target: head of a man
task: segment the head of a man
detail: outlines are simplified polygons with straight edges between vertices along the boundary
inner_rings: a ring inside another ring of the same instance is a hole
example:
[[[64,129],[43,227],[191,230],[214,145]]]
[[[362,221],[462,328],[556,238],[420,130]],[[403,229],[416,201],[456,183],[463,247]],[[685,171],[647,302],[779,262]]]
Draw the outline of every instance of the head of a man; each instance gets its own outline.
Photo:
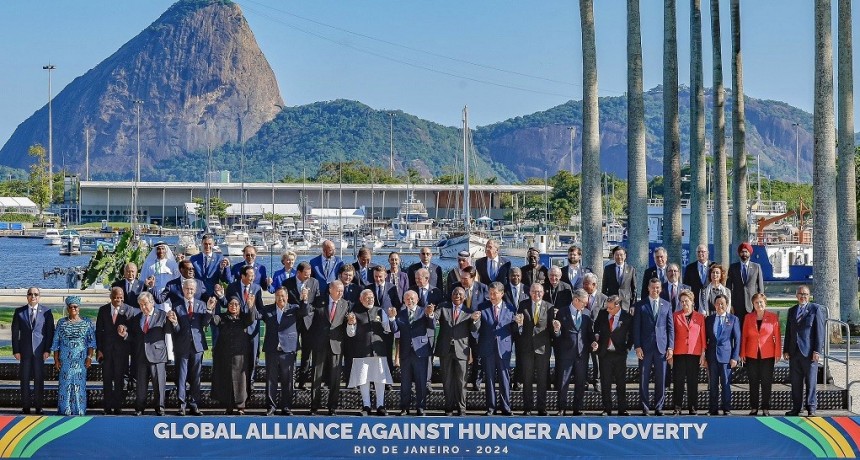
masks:
[[[495,281],[497,282],[490,283],[489,290],[489,299],[491,303],[495,306],[501,304],[504,294],[504,286],[501,282]]]
[[[667,261],[667,253],[666,249],[662,247],[659,247],[655,249],[653,257],[655,262],[655,265],[659,268],[665,268]]]
[[[179,270],[182,278],[187,279],[193,279],[195,274],[195,270],[191,261],[186,259],[187,260],[182,260],[179,264]]]
[[[470,266],[464,269],[461,274],[461,285],[466,289],[472,288],[474,284],[475,272],[475,268]]]
[[[427,265],[431,262],[432,256],[432,252],[430,248],[428,247],[422,247],[419,253],[419,256],[422,264]]]
[[[296,273],[296,277],[299,281],[304,282],[308,280],[311,276],[312,272],[311,266],[308,262],[304,261],[298,264]]]
[[[529,293],[530,298],[533,303],[540,303],[544,295],[544,290],[543,286],[539,283],[535,283],[530,286]]]
[[[138,268],[135,263],[130,262],[125,264],[123,272],[124,278],[128,281],[133,281],[137,278]]]
[[[680,269],[679,265],[674,263],[670,263],[667,267],[666,272],[666,278],[669,283],[678,283],[680,280]]]
[[[653,277],[649,282],[648,286],[648,290],[649,296],[651,300],[655,300],[659,299],[659,296],[662,289],[662,285],[659,278]]]
[[[700,244],[702,245],[697,246],[696,253],[697,261],[704,264],[708,263],[709,253],[708,246],[704,244]]]
[[[34,287],[30,287],[26,293],[28,305],[32,307],[38,305],[40,298],[40,289]]]
[[[623,247],[617,246],[613,251],[613,259],[617,265],[623,265],[626,260],[626,251]]]
[[[254,267],[250,265],[247,265],[241,268],[240,273],[241,283],[244,285],[249,285],[253,282],[256,274]]]
[[[592,273],[588,273],[583,276],[583,282],[582,286],[585,291],[590,295],[594,294],[597,289],[597,276]]]
[[[335,246],[333,242],[329,240],[324,240],[321,247],[323,257],[327,259],[331,258],[335,252]]]
[[[243,257],[247,265],[253,265],[255,261],[256,257],[256,248],[251,245],[247,245],[243,250]]]
[[[336,301],[340,300],[343,296],[344,290],[344,285],[340,280],[336,280],[329,284],[329,296],[332,300]]]
[[[522,270],[518,267],[511,267],[509,274],[509,280],[511,285],[514,286],[521,284],[522,280]]]
[[[567,254],[569,264],[575,266],[579,265],[581,258],[581,249],[577,246],[569,246]]]
[[[346,284],[352,283],[355,275],[355,270],[352,264],[345,264],[340,267],[338,277],[339,280]]]
[[[196,280],[192,278],[187,278],[183,280],[181,285],[184,298],[188,300],[193,299],[196,292],[197,287]]]
[[[124,302],[124,293],[122,287],[112,287],[110,295],[110,302],[112,306],[117,307],[121,306]]]
[[[288,302],[288,293],[285,287],[281,286],[276,290],[274,295],[275,297],[275,303],[278,308],[283,308],[287,306]]]
[[[551,266],[548,273],[548,278],[549,282],[552,287],[557,287],[561,279],[561,269],[556,266]]]
[[[485,246],[485,252],[488,259],[495,259],[498,255],[499,245],[497,241],[490,239],[492,240],[488,240]]]

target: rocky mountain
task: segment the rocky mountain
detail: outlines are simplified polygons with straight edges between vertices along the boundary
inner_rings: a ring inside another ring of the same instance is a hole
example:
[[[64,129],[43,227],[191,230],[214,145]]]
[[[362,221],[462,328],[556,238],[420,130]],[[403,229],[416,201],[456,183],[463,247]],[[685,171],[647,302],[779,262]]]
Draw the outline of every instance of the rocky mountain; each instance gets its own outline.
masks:
[[[245,137],[250,137],[266,122],[272,120],[284,104],[273,73],[238,5],[228,0],[181,0],[169,8],[163,15],[112,55],[65,87],[53,100],[53,140],[55,169],[63,157],[68,170],[80,172],[84,170],[85,144],[84,129],[90,132],[90,170],[93,177],[106,176],[131,179],[137,155],[138,107],[142,177],[155,179],[162,175],[152,168],[157,162],[237,139],[240,118]],[[31,162],[26,149],[37,142],[47,147],[48,105],[21,123],[0,151],[0,163],[22,169]]]

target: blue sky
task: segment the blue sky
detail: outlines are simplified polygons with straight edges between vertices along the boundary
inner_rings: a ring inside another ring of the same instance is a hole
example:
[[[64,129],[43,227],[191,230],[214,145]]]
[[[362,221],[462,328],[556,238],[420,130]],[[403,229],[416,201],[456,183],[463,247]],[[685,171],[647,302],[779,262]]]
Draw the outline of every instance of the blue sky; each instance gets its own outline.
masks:
[[[543,110],[582,96],[579,1],[450,0],[422,1],[244,0],[239,3],[278,80],[282,95],[288,106],[341,98],[358,100],[378,109],[399,109],[445,125],[458,126],[462,105],[469,105],[472,125],[483,125]],[[49,78],[42,67],[50,62],[56,66],[52,78],[53,94],[103,60],[155,20],[174,2],[170,0],[90,0],[75,2],[56,0],[5,0],[0,3],[0,17],[5,18],[0,37],[0,144],[6,141],[18,124],[47,103]],[[782,100],[811,112],[813,95],[813,2],[806,0],[749,0],[741,1],[745,92],[752,97]],[[600,95],[617,96],[626,91],[626,2],[619,0],[595,0]],[[662,83],[662,1],[641,0],[645,89]],[[689,85],[689,1],[678,1],[678,30],[680,81]],[[730,41],[729,1],[721,1],[725,85],[730,86]],[[711,85],[709,0],[702,0],[706,87]],[[860,66],[855,58],[855,81],[860,81]],[[854,31],[856,49],[860,31]]]

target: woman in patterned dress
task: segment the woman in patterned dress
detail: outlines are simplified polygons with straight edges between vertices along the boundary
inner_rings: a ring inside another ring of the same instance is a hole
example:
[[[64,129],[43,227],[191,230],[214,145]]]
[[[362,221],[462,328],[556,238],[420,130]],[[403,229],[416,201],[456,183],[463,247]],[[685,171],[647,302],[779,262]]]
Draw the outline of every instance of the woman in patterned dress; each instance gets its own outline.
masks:
[[[67,310],[67,317],[61,318],[58,322],[51,349],[53,353],[56,368],[59,372],[58,401],[58,415],[85,415],[87,399],[86,384],[86,373],[92,362],[96,346],[95,331],[93,324],[89,319],[81,317],[79,313],[79,307],[81,300],[79,296],[70,296],[65,299]]]

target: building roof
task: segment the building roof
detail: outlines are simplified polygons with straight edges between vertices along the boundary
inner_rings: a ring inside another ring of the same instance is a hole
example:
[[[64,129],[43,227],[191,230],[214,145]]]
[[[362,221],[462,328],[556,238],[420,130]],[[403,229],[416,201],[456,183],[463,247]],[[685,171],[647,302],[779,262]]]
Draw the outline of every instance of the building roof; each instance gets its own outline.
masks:
[[[7,208],[13,207],[18,208],[36,208],[38,207],[33,201],[26,197],[0,197],[0,207]]]

